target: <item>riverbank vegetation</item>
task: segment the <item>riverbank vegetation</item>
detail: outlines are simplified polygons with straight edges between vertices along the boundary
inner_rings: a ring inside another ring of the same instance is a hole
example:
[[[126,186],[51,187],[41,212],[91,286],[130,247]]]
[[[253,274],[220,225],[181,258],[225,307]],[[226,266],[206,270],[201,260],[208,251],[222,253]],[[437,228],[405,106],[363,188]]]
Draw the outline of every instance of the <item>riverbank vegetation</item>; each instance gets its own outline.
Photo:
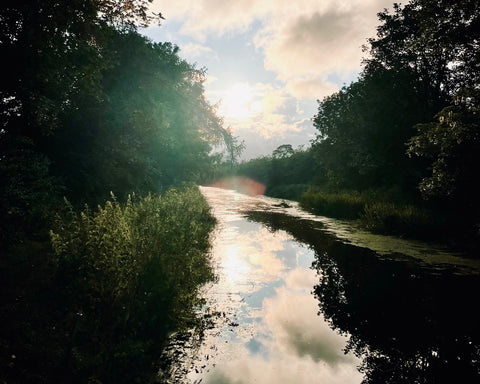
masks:
[[[480,77],[478,52],[480,37],[480,11],[477,1],[452,2],[448,1],[414,0],[405,5],[394,4],[392,13],[386,10],[380,13],[376,36],[371,38],[364,48],[363,70],[357,80],[319,101],[317,114],[312,119],[318,135],[309,148],[296,150],[286,143],[269,156],[252,160],[238,166],[236,171],[240,175],[249,176],[265,184],[267,193],[280,197],[300,200],[302,206],[318,214],[359,220],[367,228],[378,232],[417,237],[434,237],[445,240],[445,234],[452,238],[466,236],[471,240],[478,241],[478,226],[480,219],[477,166],[480,162]]]
[[[110,383],[153,382],[160,366],[159,357],[170,333],[195,328],[201,329],[201,321],[195,311],[201,303],[197,294],[200,286],[214,278],[208,257],[209,235],[215,222],[210,213],[210,209],[197,187],[186,187],[180,190],[170,190],[161,196],[148,195],[144,198],[130,197],[126,203],[120,203],[113,197],[95,210],[86,207],[78,214],[68,202],[58,215],[51,229],[52,250],[47,244],[38,243],[43,249],[36,248],[10,254],[2,263],[4,298],[11,298],[2,304],[2,378],[7,382],[43,383],[60,382],[83,383],[89,382]]]
[[[198,286],[212,278],[208,257],[209,234],[214,222],[204,199],[196,187],[180,187],[184,182],[197,183],[211,174],[221,157],[210,154],[218,143],[232,138],[212,106],[205,100],[203,84],[206,73],[178,57],[179,48],[170,43],[153,43],[138,33],[137,28],[160,20],[160,15],[148,15],[148,1],[62,1],[37,2],[7,1],[0,10],[1,54],[6,58],[1,82],[0,175],[1,194],[0,199],[0,323],[0,381],[10,383],[93,382],[97,383],[150,382],[154,380],[162,347],[169,333],[183,329],[196,321],[193,311]]]

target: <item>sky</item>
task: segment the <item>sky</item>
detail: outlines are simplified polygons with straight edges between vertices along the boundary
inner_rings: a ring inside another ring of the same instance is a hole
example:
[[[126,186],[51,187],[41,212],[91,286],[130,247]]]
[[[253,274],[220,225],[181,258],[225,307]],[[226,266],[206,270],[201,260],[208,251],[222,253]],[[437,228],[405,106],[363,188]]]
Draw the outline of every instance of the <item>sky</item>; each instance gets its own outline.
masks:
[[[225,127],[230,127],[234,135],[245,142],[246,148],[241,156],[243,160],[269,155],[280,145],[290,144],[295,148],[302,146],[306,148],[315,137],[315,130],[312,120],[317,111],[320,100],[356,80],[361,69],[362,47],[370,37],[374,37],[379,23],[376,13],[392,8],[394,0],[177,0],[153,0],[151,11],[161,12],[164,19],[161,25],[149,27],[140,31],[155,42],[172,42],[180,48],[180,56],[197,67],[206,69],[205,94],[212,105],[218,105],[218,115],[223,118]]]

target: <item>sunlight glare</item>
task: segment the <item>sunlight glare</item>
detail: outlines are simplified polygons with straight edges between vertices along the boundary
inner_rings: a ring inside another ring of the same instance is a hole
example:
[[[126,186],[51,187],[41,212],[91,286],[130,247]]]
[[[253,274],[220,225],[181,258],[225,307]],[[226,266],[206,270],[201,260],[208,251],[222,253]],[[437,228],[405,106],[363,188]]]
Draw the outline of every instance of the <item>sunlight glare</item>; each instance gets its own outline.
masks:
[[[255,95],[254,90],[248,83],[236,83],[227,91],[225,96],[222,101],[221,106],[221,112],[227,117],[240,120],[244,120],[259,112],[259,103],[254,101]]]
[[[225,277],[229,284],[235,285],[240,283],[244,280],[250,270],[250,268],[243,258],[241,256],[241,247],[230,243],[227,247],[222,261],[223,273]]]

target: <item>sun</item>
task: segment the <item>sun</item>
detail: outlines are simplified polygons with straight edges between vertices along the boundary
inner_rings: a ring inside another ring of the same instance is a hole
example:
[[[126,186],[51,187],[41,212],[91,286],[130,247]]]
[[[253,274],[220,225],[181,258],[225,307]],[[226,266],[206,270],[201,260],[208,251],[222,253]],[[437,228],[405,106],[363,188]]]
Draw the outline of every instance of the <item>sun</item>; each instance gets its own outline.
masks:
[[[244,120],[249,118],[259,110],[259,103],[255,101],[255,92],[253,87],[246,83],[236,83],[227,91],[221,103],[221,112],[225,117],[240,120]]]

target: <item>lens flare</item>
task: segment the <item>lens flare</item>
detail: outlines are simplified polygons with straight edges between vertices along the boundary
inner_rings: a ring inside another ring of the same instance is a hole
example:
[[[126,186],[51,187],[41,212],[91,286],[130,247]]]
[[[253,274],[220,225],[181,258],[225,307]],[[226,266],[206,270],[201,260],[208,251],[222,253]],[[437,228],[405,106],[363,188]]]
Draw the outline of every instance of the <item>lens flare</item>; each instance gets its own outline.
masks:
[[[210,186],[226,189],[233,189],[250,196],[254,196],[263,195],[265,191],[265,186],[262,184],[252,179],[245,177],[228,177],[230,178],[225,178],[214,183]]]

